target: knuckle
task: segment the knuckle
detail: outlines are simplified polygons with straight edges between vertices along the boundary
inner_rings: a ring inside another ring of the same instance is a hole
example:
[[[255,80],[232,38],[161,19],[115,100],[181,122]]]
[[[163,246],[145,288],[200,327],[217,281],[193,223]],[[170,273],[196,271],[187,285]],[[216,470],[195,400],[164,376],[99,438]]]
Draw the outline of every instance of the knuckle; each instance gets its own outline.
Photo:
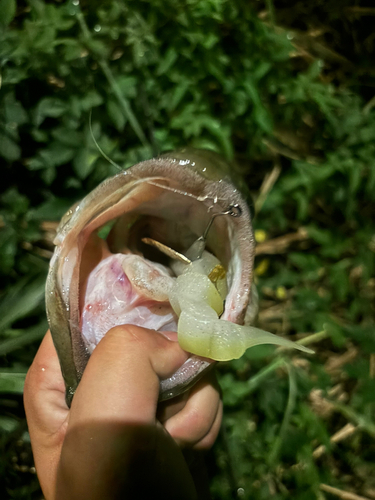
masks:
[[[207,420],[206,416],[195,407],[189,409],[189,411],[185,413],[183,421],[179,427],[174,429],[173,436],[181,445],[193,446],[202,439],[206,435],[210,428],[210,424]]]
[[[138,344],[144,344],[145,340],[144,333],[141,328],[134,325],[120,325],[114,327],[108,331],[104,337],[101,342],[105,343],[106,345],[110,345],[116,349],[121,347],[125,345],[129,346],[132,344],[140,345]]]

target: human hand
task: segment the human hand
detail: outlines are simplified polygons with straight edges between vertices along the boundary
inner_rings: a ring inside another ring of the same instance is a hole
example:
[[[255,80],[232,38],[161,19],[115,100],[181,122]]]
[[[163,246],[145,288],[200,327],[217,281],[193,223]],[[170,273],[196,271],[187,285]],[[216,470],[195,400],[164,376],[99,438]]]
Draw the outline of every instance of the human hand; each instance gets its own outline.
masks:
[[[222,404],[211,374],[197,383],[188,394],[158,406],[159,380],[171,376],[187,358],[187,354],[174,342],[160,334],[136,326],[126,325],[111,329],[92,353],[69,410],[65,402],[65,388],[56,352],[49,331],[45,337],[30,369],[25,382],[24,401],[37,473],[46,499],[80,499],[150,498],[160,493],[165,500],[170,498],[189,499],[197,498],[197,490],[180,448],[188,447],[200,450],[209,448],[217,437],[221,421]]]

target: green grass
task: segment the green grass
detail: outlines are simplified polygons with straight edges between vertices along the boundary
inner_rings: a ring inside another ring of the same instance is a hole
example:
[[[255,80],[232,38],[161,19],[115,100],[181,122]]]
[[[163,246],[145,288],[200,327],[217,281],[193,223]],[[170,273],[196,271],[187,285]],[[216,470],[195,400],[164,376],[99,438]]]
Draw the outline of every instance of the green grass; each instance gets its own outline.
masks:
[[[260,301],[259,327],[308,343],[317,352],[314,356],[262,347],[251,349],[239,360],[218,366],[225,407],[222,431],[208,461],[213,499],[328,499],[340,496],[336,489],[375,499],[374,461],[375,409],[374,263],[375,119],[371,58],[374,54],[363,13],[355,18],[349,2],[313,2],[303,10],[296,4],[211,0],[73,2],[0,0],[0,154],[2,180],[0,184],[0,441],[0,498],[41,498],[32,463],[21,398],[24,377],[46,327],[42,292],[52,245],[54,224],[70,206],[116,170],[102,157],[92,138],[91,129],[98,144],[111,159],[124,168],[163,151],[186,145],[213,149],[232,161],[252,192],[256,214],[254,225],[259,244],[255,265]],[[314,34],[311,25],[322,32]]]

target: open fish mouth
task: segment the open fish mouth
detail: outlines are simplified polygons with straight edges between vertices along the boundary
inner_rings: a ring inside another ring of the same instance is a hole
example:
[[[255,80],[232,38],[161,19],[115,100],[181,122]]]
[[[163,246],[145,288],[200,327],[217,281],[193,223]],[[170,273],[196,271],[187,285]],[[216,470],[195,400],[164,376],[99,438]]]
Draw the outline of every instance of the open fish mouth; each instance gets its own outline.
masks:
[[[251,291],[254,249],[254,243],[250,215],[245,199],[227,176],[221,158],[208,152],[185,150],[143,162],[103,182],[64,216],[58,229],[46,287],[46,306],[51,332],[59,357],[69,405],[93,349],[109,329],[119,324],[134,324],[160,331],[178,331],[180,345],[192,354],[174,375],[160,384],[160,401],[180,394],[193,385],[212,365],[212,360],[232,359],[242,354],[246,348],[257,343],[279,343],[263,337],[263,341],[242,342],[242,330],[233,330],[233,326],[249,322],[254,314]],[[216,330],[221,332],[218,339],[212,341]]]

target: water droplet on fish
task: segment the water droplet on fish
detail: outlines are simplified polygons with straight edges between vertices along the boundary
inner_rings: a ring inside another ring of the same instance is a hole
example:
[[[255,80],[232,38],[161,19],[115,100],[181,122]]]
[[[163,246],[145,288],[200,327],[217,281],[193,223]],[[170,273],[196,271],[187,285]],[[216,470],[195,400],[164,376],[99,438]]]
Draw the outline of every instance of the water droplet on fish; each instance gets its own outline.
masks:
[[[181,160],[179,161],[179,165],[185,166],[184,165],[190,164],[190,160],[186,159],[188,160]]]
[[[94,26],[94,31],[96,32],[100,32],[101,30],[101,26],[98,24]]]

